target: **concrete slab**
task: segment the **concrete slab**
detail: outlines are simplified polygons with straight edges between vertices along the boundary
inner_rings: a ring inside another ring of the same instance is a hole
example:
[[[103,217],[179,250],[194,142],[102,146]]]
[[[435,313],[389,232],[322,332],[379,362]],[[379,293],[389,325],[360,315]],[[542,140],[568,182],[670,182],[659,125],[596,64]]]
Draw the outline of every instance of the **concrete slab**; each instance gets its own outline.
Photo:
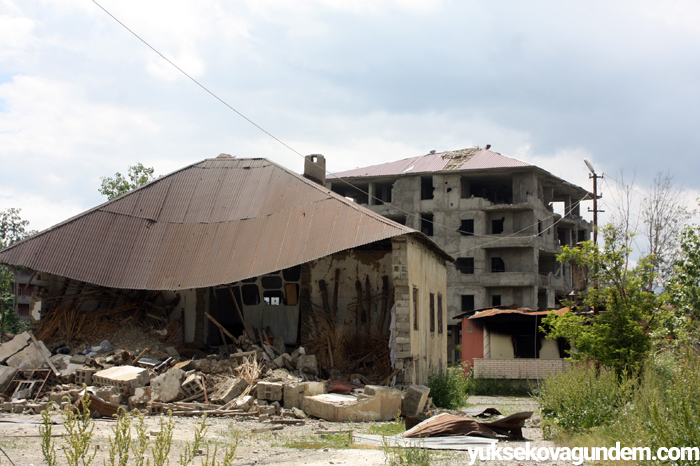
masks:
[[[0,366],[0,392],[4,392],[7,386],[17,371],[17,369],[13,367],[5,366]]]
[[[354,422],[387,421],[394,419],[400,410],[403,395],[401,391],[384,387],[374,387],[360,400],[352,395],[328,394],[304,397],[303,410],[309,415],[333,422]]]
[[[402,405],[402,415],[414,417],[420,415],[425,408],[430,391],[429,387],[422,385],[411,385],[405,393]]]
[[[28,369],[26,370],[40,369],[47,365],[45,359],[50,357],[51,353],[46,347],[43,342],[39,341],[38,345],[30,344],[20,351],[7,359],[6,364],[9,366],[15,367],[18,369]]]
[[[285,409],[302,408],[303,400],[304,396],[311,396],[323,394],[325,393],[325,383],[321,382],[304,382],[302,383],[298,383],[286,384],[284,387],[284,392],[283,397]]]
[[[24,333],[16,335],[11,341],[5,343],[0,346],[0,363],[4,363],[11,357],[17,353],[22,350],[28,345],[30,341],[30,337],[28,332],[24,332]]]

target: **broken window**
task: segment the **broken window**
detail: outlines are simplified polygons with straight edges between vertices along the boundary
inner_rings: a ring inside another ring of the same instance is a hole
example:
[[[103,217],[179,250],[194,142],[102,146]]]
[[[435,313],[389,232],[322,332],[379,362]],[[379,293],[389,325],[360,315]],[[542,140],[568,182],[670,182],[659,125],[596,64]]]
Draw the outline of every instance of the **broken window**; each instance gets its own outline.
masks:
[[[466,236],[470,236],[474,234],[474,219],[462,219],[461,222],[460,227],[458,231],[461,235]]]
[[[512,178],[497,178],[495,179],[474,180],[468,181],[469,192],[469,196],[462,195],[462,197],[477,197],[484,198],[495,204],[512,204],[513,201]],[[462,185],[464,188],[465,182],[463,179]]]
[[[512,338],[514,353],[514,358],[538,358],[541,345],[538,336],[529,334],[531,335],[513,335]]]
[[[501,306],[501,295],[492,295],[492,306]]]
[[[285,281],[290,281],[295,282],[300,280],[301,270],[301,266],[295,266],[283,270],[282,275]]]
[[[428,200],[434,198],[434,194],[433,177],[431,176],[424,176],[420,178],[421,182],[421,200]]]
[[[418,320],[418,289],[417,287],[413,287],[413,327],[414,331],[419,329]]]
[[[438,292],[437,299],[437,318],[438,332],[439,334],[443,333],[443,311],[442,294]]]
[[[278,289],[282,288],[283,282],[281,276],[263,276],[261,279],[261,284],[263,288],[268,290],[273,289]]]
[[[260,299],[258,287],[256,284],[243,284],[241,289],[243,304],[248,305],[256,305],[260,303]]]
[[[433,236],[433,221],[434,215],[431,213],[420,213],[421,223],[421,232],[427,236]]]
[[[461,295],[461,310],[462,312],[466,312],[473,311],[475,308],[475,296],[473,295]]]
[[[501,273],[506,271],[505,268],[505,264],[502,258],[498,257],[495,257],[491,258],[491,272],[494,273]]]
[[[501,218],[492,220],[492,234],[499,234],[503,233],[504,229],[505,216]]]
[[[474,260],[473,256],[468,258],[460,258],[456,259],[455,264],[456,269],[463,274],[474,274]]]
[[[406,225],[407,216],[405,215],[386,215],[387,218],[402,225]]]
[[[435,332],[435,295],[434,293],[430,293],[430,299],[429,303],[430,307],[430,332]]]
[[[538,236],[541,236],[542,234],[542,221],[538,220],[537,224],[538,230]]]
[[[265,304],[272,305],[280,305],[284,303],[284,296],[282,290],[267,290],[263,292],[263,299]]]

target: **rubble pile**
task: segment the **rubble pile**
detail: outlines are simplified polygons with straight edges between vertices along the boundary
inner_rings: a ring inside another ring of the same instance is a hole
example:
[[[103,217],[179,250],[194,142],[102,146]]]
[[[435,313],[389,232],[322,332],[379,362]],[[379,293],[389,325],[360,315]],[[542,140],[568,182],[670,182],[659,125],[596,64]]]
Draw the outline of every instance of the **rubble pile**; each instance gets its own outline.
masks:
[[[393,419],[399,411],[416,415],[422,413],[428,403],[429,388],[421,386],[411,386],[407,392],[383,386],[337,381],[320,381],[316,355],[308,354],[303,346],[285,353],[284,343],[269,344],[263,340],[257,345],[244,335],[236,339],[235,346],[225,346],[235,352],[206,355],[198,359],[183,358],[175,346],[165,347],[163,360],[144,357],[149,350],[133,351],[117,348],[107,339],[74,355],[58,346],[53,353],[28,331],[0,346],[0,391],[5,411],[16,413],[39,413],[52,401],[64,409],[71,405],[79,407],[86,388],[90,395],[90,412],[97,417],[108,417],[116,414],[120,407],[128,411],[137,409],[143,413],[156,414],[171,412],[174,416],[209,415],[247,418],[252,417],[275,424],[301,423],[309,415],[331,421],[380,421]]]

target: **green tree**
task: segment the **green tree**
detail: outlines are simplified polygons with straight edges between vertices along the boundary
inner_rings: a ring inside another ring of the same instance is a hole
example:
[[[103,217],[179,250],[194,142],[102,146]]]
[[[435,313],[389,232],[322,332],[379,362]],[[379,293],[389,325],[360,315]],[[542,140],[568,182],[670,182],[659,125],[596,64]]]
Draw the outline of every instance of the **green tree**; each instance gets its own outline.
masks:
[[[0,326],[0,333],[10,332],[17,333],[23,330],[25,326],[23,321],[16,315],[14,303],[15,297],[12,291],[12,284],[14,280],[14,274],[11,268],[5,264],[0,264],[0,315],[2,319]],[[35,233],[36,232],[28,230],[29,221],[22,219],[20,215],[21,209],[13,208],[8,208],[0,212],[0,249],[7,247]]]
[[[601,250],[589,241],[573,248],[565,246],[558,260],[562,262],[574,261],[578,265],[586,266],[589,271],[589,287],[582,295],[584,304],[594,312],[582,315],[570,312],[560,316],[552,315],[543,320],[549,338],[566,338],[572,345],[571,357],[576,360],[592,361],[614,369],[619,375],[628,370],[634,373],[639,371],[652,346],[651,327],[656,324],[656,317],[661,306],[660,296],[646,290],[647,284],[653,281],[654,268],[651,257],[642,258],[634,267],[629,265],[630,248],[622,230],[609,225],[603,229],[604,245]]]
[[[146,167],[140,162],[136,165],[128,167],[128,179],[119,172],[116,173],[114,177],[101,177],[101,187],[97,189],[101,194],[107,196],[109,200],[113,199],[148,183],[156,179],[153,167]]]
[[[666,294],[670,305],[663,316],[663,332],[662,337],[670,336],[672,341],[683,345],[692,344],[697,344],[700,338],[700,224],[686,226],[681,232],[679,253],[674,263],[675,268],[666,290]]]

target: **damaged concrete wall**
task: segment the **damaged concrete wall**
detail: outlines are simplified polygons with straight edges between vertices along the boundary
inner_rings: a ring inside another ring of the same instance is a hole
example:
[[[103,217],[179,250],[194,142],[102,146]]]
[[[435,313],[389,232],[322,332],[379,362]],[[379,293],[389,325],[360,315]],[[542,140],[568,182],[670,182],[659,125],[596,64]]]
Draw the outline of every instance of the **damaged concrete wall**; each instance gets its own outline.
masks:
[[[393,267],[396,302],[395,306],[396,318],[395,330],[396,354],[396,369],[403,368],[403,383],[425,384],[431,372],[443,368],[447,361],[447,308],[446,273],[444,259],[439,257],[422,243],[411,237],[401,237],[392,239],[393,249]]]
[[[393,288],[391,250],[362,250],[358,249],[342,252],[314,261],[310,264],[310,296],[313,310],[320,311],[327,309],[334,313],[337,307],[337,322],[344,322],[354,328],[388,328],[388,322],[391,299],[385,300],[381,294]]]

